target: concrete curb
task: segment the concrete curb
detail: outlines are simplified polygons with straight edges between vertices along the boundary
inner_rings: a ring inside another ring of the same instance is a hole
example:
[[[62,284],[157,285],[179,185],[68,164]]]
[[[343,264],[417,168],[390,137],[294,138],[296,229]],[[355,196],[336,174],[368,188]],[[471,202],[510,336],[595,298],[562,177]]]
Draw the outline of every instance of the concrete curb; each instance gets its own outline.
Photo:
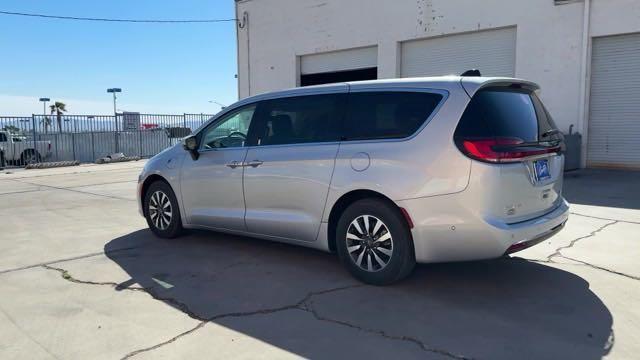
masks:
[[[76,160],[77,161],[69,161],[47,162],[41,163],[27,164],[24,169],[43,169],[59,167],[76,166],[80,165],[80,162]]]
[[[141,157],[137,156],[132,156],[128,157],[124,156],[126,157],[112,158],[101,158],[97,159],[95,163],[98,164],[116,163],[121,162],[133,161],[137,161],[141,159]]]

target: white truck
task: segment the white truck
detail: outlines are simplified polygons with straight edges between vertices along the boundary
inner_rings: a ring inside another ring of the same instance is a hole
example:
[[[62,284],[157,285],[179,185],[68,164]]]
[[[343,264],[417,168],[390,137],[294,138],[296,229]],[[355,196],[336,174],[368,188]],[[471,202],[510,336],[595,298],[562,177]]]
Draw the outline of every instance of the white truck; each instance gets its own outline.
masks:
[[[4,153],[4,157],[7,163],[12,163],[18,165],[25,165],[31,163],[37,163],[45,160],[51,156],[51,141],[35,141],[27,139],[25,136],[2,130],[0,130],[0,148]]]

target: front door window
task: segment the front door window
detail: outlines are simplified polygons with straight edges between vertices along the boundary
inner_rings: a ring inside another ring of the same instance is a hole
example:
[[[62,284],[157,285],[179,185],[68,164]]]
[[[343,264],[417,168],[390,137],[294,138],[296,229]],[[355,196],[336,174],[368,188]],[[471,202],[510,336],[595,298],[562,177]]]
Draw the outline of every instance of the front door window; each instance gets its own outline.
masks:
[[[201,143],[201,149],[232,148],[245,146],[248,134],[249,128],[256,106],[252,105],[238,110],[227,115],[222,119],[216,122],[204,130]]]

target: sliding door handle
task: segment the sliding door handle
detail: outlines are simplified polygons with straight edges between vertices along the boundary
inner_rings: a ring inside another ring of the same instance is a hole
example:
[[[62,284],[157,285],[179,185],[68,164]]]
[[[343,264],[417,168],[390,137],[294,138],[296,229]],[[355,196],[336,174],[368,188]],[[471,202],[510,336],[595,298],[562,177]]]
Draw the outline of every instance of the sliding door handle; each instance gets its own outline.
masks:
[[[258,160],[255,160],[245,163],[245,166],[249,166],[255,168],[263,164],[263,161]]]
[[[233,161],[231,162],[226,164],[227,167],[234,169],[238,167],[239,167],[243,166],[241,162],[237,161]]]

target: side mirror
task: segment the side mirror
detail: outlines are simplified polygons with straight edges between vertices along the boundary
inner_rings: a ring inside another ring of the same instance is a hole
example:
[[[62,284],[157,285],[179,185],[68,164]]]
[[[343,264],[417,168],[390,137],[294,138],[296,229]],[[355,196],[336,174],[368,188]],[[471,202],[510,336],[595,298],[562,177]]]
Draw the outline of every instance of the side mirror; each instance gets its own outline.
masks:
[[[193,160],[197,160],[199,156],[198,149],[198,143],[197,139],[195,135],[192,135],[185,138],[184,137],[183,144],[183,148],[188,151],[189,151],[191,155]]]

